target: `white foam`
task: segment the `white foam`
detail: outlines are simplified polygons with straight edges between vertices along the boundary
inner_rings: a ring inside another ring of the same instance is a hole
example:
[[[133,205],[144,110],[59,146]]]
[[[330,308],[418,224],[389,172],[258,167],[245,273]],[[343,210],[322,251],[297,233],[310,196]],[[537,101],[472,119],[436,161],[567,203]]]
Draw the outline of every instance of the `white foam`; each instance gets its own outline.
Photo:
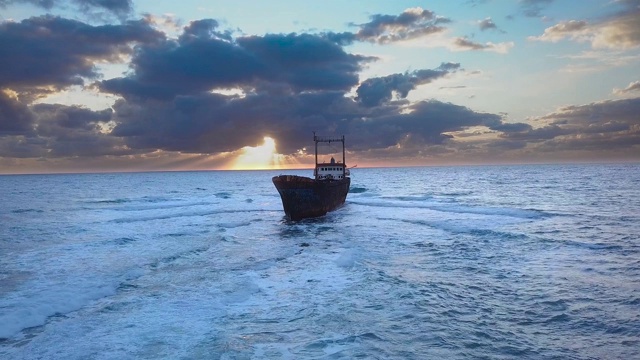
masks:
[[[380,207],[414,209],[424,209],[442,212],[466,214],[472,214],[492,216],[500,216],[530,219],[537,219],[548,215],[542,211],[527,209],[510,208],[498,207],[476,206],[456,204],[446,204],[429,201],[399,201],[381,200],[363,201],[359,200],[355,201],[351,200],[349,203],[358,205]]]
[[[0,307],[3,311],[0,315],[0,338],[9,338],[13,337],[23,330],[29,328],[44,325],[49,317],[58,314],[63,315],[77,310],[94,300],[115,294],[117,285],[113,284],[79,284],[75,286],[71,284],[63,284],[49,288],[36,289],[15,295],[11,298],[0,301]]]
[[[336,264],[341,267],[345,268],[349,268],[353,267],[356,261],[356,254],[354,250],[352,249],[346,249],[348,250],[343,251],[340,255],[335,261]]]

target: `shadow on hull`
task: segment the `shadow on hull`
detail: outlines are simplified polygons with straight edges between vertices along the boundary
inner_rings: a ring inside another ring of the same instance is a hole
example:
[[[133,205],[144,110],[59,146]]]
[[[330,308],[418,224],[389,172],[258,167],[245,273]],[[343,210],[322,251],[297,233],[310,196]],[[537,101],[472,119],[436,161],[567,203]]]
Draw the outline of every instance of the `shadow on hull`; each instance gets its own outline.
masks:
[[[350,185],[350,178],[347,177],[339,180],[317,180],[306,177],[291,175],[282,175],[271,178],[281,197],[285,213],[290,220],[297,221],[306,218],[310,218],[322,216],[344,204]]]

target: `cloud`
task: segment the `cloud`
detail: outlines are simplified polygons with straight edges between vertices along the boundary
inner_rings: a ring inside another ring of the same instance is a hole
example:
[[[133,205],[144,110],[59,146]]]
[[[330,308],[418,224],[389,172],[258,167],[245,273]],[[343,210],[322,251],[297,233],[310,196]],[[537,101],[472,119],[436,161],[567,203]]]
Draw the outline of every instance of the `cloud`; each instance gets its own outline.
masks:
[[[230,31],[216,31],[219,25],[218,21],[211,19],[203,19],[190,22],[184,29],[183,33],[179,38],[181,43],[186,43],[190,41],[195,41],[199,39],[218,39],[230,42],[232,39]]]
[[[365,117],[358,119],[353,119],[349,125],[350,141],[355,143],[356,148],[381,148],[398,145],[407,135],[413,136],[413,143],[418,142],[425,145],[435,145],[442,144],[450,140],[451,136],[445,133],[462,130],[467,127],[478,126],[494,127],[503,124],[500,115],[476,112],[466,107],[434,100],[429,100],[412,104],[405,108],[395,108],[393,112],[374,117]]]
[[[167,102],[152,103],[121,99],[115,106],[114,120],[117,124],[111,135],[123,138],[128,148],[148,151],[152,149],[188,153],[207,153],[211,154],[237,150],[239,144],[258,145],[266,135],[276,138],[278,151],[284,154],[292,154],[309,144],[309,135],[315,130],[345,134],[349,138],[350,148],[354,151],[366,151],[372,149],[385,149],[401,143],[406,136],[411,135],[413,144],[434,145],[447,143],[452,138],[445,132],[456,131],[471,126],[485,126],[496,131],[522,131],[526,124],[504,124],[500,115],[476,112],[466,107],[433,100],[410,104],[388,102],[375,106],[366,106],[356,99],[347,97],[345,91],[321,91],[312,93],[299,93],[265,92],[248,94],[244,98],[209,93],[190,96],[179,96]]]
[[[460,37],[455,39],[451,45],[451,49],[455,51],[485,51],[494,52],[502,54],[506,54],[515,44],[511,42],[496,43],[488,42],[484,44],[474,42],[468,39],[469,38]]]
[[[551,4],[555,0],[520,0],[519,3],[522,14],[528,17],[542,17],[542,10]]]
[[[29,119],[23,123],[19,122],[13,122],[14,130],[16,125],[24,125],[16,131],[3,127],[4,122],[0,119],[0,157],[28,158],[41,157],[55,158],[62,157],[90,157],[112,155],[129,155],[137,152],[126,147],[122,139],[110,135],[107,125],[111,120],[112,114],[111,109],[96,111],[77,106],[68,106],[56,104],[38,104],[30,107],[28,111]],[[13,136],[1,136],[4,134]]]
[[[109,135],[104,126],[110,121],[112,116],[112,109],[96,111],[77,106],[69,106],[57,104],[39,104],[31,107],[38,119],[37,126],[35,132],[39,140],[46,140],[46,147],[48,156],[55,157],[82,156],[127,155],[133,153],[124,146],[122,140]]]
[[[477,23],[481,31],[491,30],[500,31],[497,26],[490,17],[480,20]]]
[[[22,158],[119,155],[131,153],[124,145],[122,139],[110,135],[108,124],[112,114],[112,110],[95,111],[76,106],[41,104],[34,105],[33,101],[46,95],[73,85],[84,85],[86,80],[102,77],[94,64],[101,62],[120,62],[122,57],[132,53],[134,44],[157,41],[165,36],[152,29],[143,21],[130,21],[117,25],[92,26],[79,21],[52,16],[43,16],[26,19],[20,22],[4,22],[0,24],[0,55],[5,66],[0,67],[0,157]]]
[[[546,29],[542,35],[538,36],[530,36],[527,40],[536,41],[557,42],[566,39],[579,42],[589,42],[594,49],[621,49],[623,50],[640,47],[640,7],[636,6],[632,6],[631,2],[625,2],[628,6],[627,10],[594,22],[588,22],[584,20],[572,20],[561,22]]]
[[[613,93],[617,95],[623,95],[634,92],[640,92],[640,81],[634,81],[636,82],[631,82],[626,88],[622,89],[615,89],[614,88]]]
[[[341,47],[318,36],[309,34],[290,34],[288,35],[272,35],[244,37],[237,39],[238,44],[260,59],[264,67],[264,72],[260,74],[265,80],[290,84],[294,88],[298,90],[347,90],[358,82],[358,73],[361,68],[361,64],[375,59],[372,58],[349,54],[344,51]]]
[[[446,63],[433,70],[418,70],[410,73],[398,74],[394,74],[383,77],[370,78],[361,83],[357,90],[358,100],[366,106],[376,106],[391,99],[394,94],[403,99],[407,97],[408,93],[419,85],[430,83],[436,79],[443,77],[460,68],[460,64]]]
[[[128,54],[132,51],[131,44],[136,43],[153,42],[164,36],[141,21],[132,21],[119,25],[91,26],[79,21],[50,16],[28,18],[20,22],[0,22],[0,43],[4,44],[0,49],[0,56],[3,60],[3,65],[0,69],[0,88],[10,88],[18,91],[38,87],[50,87],[60,89],[73,85],[84,85],[84,78],[94,79],[100,76],[95,67],[97,61],[119,62],[122,55]]]
[[[631,145],[637,132],[637,102],[601,103],[566,108],[538,119],[547,125],[535,128],[528,124],[507,122],[504,115],[481,112],[459,105],[433,100],[412,103],[405,99],[416,87],[443,78],[460,69],[460,64],[447,62],[434,69],[421,69],[367,79],[359,79],[363,66],[376,58],[352,54],[345,49],[349,34],[286,34],[240,35],[221,30],[217,20],[204,19],[188,23],[175,38],[153,29],[146,20],[107,26],[91,26],[78,21],[48,16],[0,25],[0,41],[9,45],[0,56],[9,65],[0,71],[0,157],[37,159],[142,157],[160,153],[220,159],[244,146],[260,145],[265,135],[276,139],[279,153],[292,156],[308,144],[312,131],[345,134],[349,139],[349,149],[363,156],[423,156],[427,154],[464,154],[472,150],[518,151],[533,146],[560,149],[560,144],[579,144],[579,138],[608,139]],[[413,10],[398,16],[375,17],[351,37],[378,43],[419,36],[420,30],[445,22],[430,12]],[[98,111],[76,106],[32,103],[39,95],[76,84],[83,84],[91,79],[97,89],[120,96],[111,108]],[[102,80],[94,64],[101,61],[121,61],[126,58],[131,69],[120,77]],[[460,37],[455,44],[456,50],[471,50],[505,52],[514,44],[480,44]],[[476,136],[498,138],[498,142],[473,142],[476,137],[470,136],[461,141],[454,133],[476,128],[490,133]],[[606,122],[602,114],[612,114]]]
[[[586,39],[589,32],[588,27],[589,29],[588,23],[585,21],[570,20],[570,21],[561,22],[551,27],[545,29],[544,33],[537,37],[532,36],[527,39],[531,40],[557,42],[566,38],[579,39]]]
[[[69,5],[75,5],[79,10],[89,14],[94,14],[94,11],[105,11],[120,18],[125,18],[133,12],[133,5],[132,0],[0,0],[0,7],[6,7],[13,4],[27,3],[48,10],[50,10],[55,7],[64,8]]]
[[[501,134],[504,139],[527,142],[531,144],[536,143],[538,150],[547,151],[587,151],[596,152],[619,151],[638,152],[640,148],[640,119],[637,114],[640,113],[640,98],[613,100],[592,103],[584,105],[568,106],[536,119],[547,124],[543,126],[519,132],[512,132]]]
[[[347,53],[337,44],[321,36],[306,34],[269,34],[262,36],[248,36],[232,39],[230,34],[215,31],[218,22],[211,20],[202,20],[188,25],[178,40],[166,40],[161,43],[139,46],[131,61],[132,75],[103,81],[98,84],[101,90],[125,96],[136,96],[144,98],[169,99],[179,94],[195,94],[218,88],[242,88],[253,89],[278,85],[294,91],[337,90],[349,89],[358,83],[358,72],[361,68],[361,64],[374,59]]]
[[[501,115],[477,112],[462,106],[431,100],[412,104],[407,101],[393,101],[393,95],[402,100],[419,85],[430,83],[460,69],[460,63],[444,63],[434,69],[423,69],[361,81],[358,76],[363,64],[376,59],[348,53],[341,45],[324,34],[272,34],[234,37],[232,33],[220,30],[217,20],[205,19],[189,23],[176,38],[170,39],[141,21],[110,27],[92,27],[81,22],[53,17],[42,17],[2,25],[0,33],[10,43],[25,43],[24,50],[4,53],[7,62],[20,70],[21,62],[35,61],[37,52],[50,51],[40,64],[44,71],[19,76],[0,70],[1,83],[5,90],[0,98],[0,157],[33,158],[101,157],[136,156],[161,152],[201,155],[230,153],[246,145],[258,145],[266,135],[276,138],[279,152],[289,155],[308,145],[311,131],[343,133],[349,137],[352,149],[365,152],[372,150],[407,155],[427,148],[431,151],[451,151],[452,137],[449,132],[480,125],[501,132],[523,131],[523,125],[504,124]],[[110,109],[98,111],[80,107],[55,104],[33,104],[28,92],[47,87],[62,88],[75,84],[83,84],[86,79],[97,79],[95,86],[102,91],[122,96]],[[101,81],[93,63],[97,61],[114,61],[122,55],[130,55],[130,70],[125,76]],[[426,19],[428,13],[417,13],[390,19],[374,18],[387,35],[374,31],[375,36],[388,36],[392,25],[394,30],[411,28],[421,16]],[[216,91],[221,89],[237,89],[236,93]],[[355,88],[357,96],[350,95]]]
[[[636,8],[636,10],[622,15],[610,20],[597,24],[592,27],[591,41],[593,48],[627,49],[634,48],[640,46],[640,8]]]
[[[407,9],[399,15],[381,15],[379,14],[371,16],[371,21],[367,23],[359,25],[359,31],[355,33],[354,38],[361,41],[375,42],[381,44],[413,39],[444,31],[445,29],[441,24],[451,23],[450,19],[438,16],[436,16],[434,12],[417,7]]]
[[[52,16],[42,16],[26,19],[20,22],[0,22],[0,56],[3,66],[0,67],[0,136],[25,136],[19,141],[3,139],[6,152],[7,144],[12,143],[11,149],[19,149],[19,154],[41,153],[26,150],[34,146],[42,146],[38,133],[42,108],[29,106],[33,101],[41,97],[74,85],[84,85],[86,79],[96,79],[101,76],[96,67],[96,62],[119,62],[123,56],[131,53],[133,43],[153,42],[165,36],[152,29],[144,21],[129,21],[119,25],[92,26],[79,21]]]
[[[32,129],[35,119],[28,107],[22,103],[16,98],[14,96],[10,96],[7,91],[0,91],[0,137],[11,135],[23,135],[29,133]]]
[[[356,24],[352,23],[349,25],[359,28],[357,32],[343,32],[339,33],[331,32],[326,32],[321,35],[328,40],[342,46],[350,45],[357,41],[381,44],[389,44],[399,42],[426,38],[438,34],[444,33],[447,29],[444,25],[452,22],[451,19],[437,15],[432,11],[418,7],[407,9],[398,15],[375,14],[370,17],[371,21],[363,24]]]
[[[207,93],[185,96],[178,96],[171,100],[162,102],[152,101],[121,100],[114,106],[115,114],[114,120],[117,124],[111,134],[125,139],[129,147],[139,149],[157,149],[195,153],[212,153],[233,151],[244,145],[258,145],[266,134],[278,139],[278,151],[288,154],[308,145],[309,134],[314,130],[334,128],[339,120],[359,113],[353,101],[344,97],[344,92],[326,91],[310,93],[270,92],[266,91],[238,97]]]

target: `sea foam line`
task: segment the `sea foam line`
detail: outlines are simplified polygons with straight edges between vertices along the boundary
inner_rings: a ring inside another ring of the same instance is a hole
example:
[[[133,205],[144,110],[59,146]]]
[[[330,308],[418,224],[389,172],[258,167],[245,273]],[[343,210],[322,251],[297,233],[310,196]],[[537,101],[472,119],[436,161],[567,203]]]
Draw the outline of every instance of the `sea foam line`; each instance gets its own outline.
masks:
[[[412,209],[424,209],[450,213],[473,214],[495,216],[504,216],[528,219],[538,219],[552,216],[552,214],[543,211],[532,209],[521,209],[494,207],[479,207],[456,205],[449,205],[427,204],[413,203],[409,204],[392,202],[366,202],[349,200],[348,203],[358,205],[376,207],[401,208]]]

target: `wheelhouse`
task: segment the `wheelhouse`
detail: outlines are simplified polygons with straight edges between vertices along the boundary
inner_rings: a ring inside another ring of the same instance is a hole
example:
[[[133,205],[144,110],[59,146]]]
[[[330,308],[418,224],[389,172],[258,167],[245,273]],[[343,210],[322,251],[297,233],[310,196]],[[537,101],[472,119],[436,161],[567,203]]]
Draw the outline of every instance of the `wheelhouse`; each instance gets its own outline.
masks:
[[[346,165],[342,163],[336,162],[332,156],[330,163],[317,163],[314,173],[316,180],[339,180],[345,178],[345,176],[348,176],[348,169],[346,169]]]
[[[314,172],[315,180],[338,181],[345,179],[350,175],[345,163],[345,145],[344,136],[337,138],[316,136],[314,131],[315,153],[315,167]],[[342,145],[342,162],[337,162],[332,156],[329,163],[324,162],[320,163],[318,161],[318,143],[326,143],[330,144],[333,142],[340,142]]]

